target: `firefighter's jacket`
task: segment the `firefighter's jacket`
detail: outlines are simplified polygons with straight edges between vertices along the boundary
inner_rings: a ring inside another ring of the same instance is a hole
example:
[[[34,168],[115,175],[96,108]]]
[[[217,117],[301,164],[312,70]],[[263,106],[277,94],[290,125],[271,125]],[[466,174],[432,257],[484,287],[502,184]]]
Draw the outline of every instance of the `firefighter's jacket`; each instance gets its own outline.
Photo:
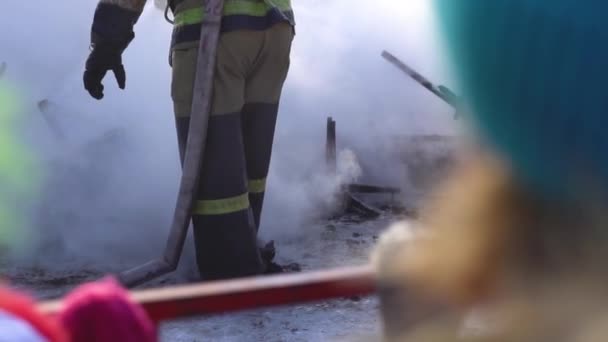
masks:
[[[265,30],[280,22],[288,22],[292,25],[296,25],[290,0],[225,0],[221,28],[222,32],[226,32],[243,29],[252,30]],[[107,43],[112,43],[124,49],[134,37],[133,28],[144,8],[147,0],[100,0],[92,26],[92,43],[101,40]],[[174,27],[171,48],[186,48],[196,45],[200,37],[200,27],[204,20],[204,11],[201,0],[173,0],[168,2],[174,14]]]

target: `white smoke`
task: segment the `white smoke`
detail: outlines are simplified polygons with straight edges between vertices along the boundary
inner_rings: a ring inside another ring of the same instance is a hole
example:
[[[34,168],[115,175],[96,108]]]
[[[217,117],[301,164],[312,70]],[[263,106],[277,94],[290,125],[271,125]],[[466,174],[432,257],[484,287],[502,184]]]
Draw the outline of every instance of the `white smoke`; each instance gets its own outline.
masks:
[[[287,235],[306,231],[311,224],[310,213],[317,213],[317,205],[304,200],[313,200],[325,203],[318,198],[305,197],[302,193],[321,191],[310,180],[310,173],[322,173],[326,117],[331,116],[337,121],[338,148],[351,150],[359,158],[360,180],[373,184],[404,187],[406,197],[411,188],[405,165],[397,153],[401,147],[399,137],[406,135],[454,135],[457,128],[453,120],[453,110],[380,57],[382,50],[389,50],[433,81],[453,87],[453,82],[447,72],[432,14],[431,2],[425,0],[358,2],[343,0],[329,1],[295,1],[297,23],[290,74],[284,91],[271,173],[267,207],[268,211],[264,214],[262,232],[272,236],[282,232]],[[291,209],[287,219],[271,213],[283,213],[287,203]]]
[[[82,88],[81,74],[88,50],[90,24],[97,1],[64,0],[37,4],[15,1],[5,4],[0,16],[4,31],[0,32],[1,61],[8,62],[5,77],[23,90],[31,104],[26,131],[39,154],[40,166],[47,174],[47,187],[41,195],[32,232],[32,245],[22,253],[28,262],[34,260],[45,265],[94,265],[104,270],[131,266],[160,255],[173,212],[180,173],[170,94],[170,70],[167,60],[171,28],[151,3],[136,27],[136,38],[123,56],[127,74],[127,90],[118,90],[111,74],[105,79],[106,95],[103,101],[94,101]],[[386,48],[438,83],[449,82],[426,0],[395,1],[296,0],[297,35],[294,42],[291,70],[283,94],[261,234],[268,238],[287,237],[305,233],[306,226],[319,217],[319,207],[331,207],[333,196],[341,184],[356,180],[368,180],[385,185],[401,185],[403,168],[395,164],[393,136],[407,134],[453,134],[454,128],[451,110],[379,57]],[[337,120],[339,158],[337,179],[328,177],[324,170],[325,118],[330,115]],[[51,101],[47,113],[59,122],[65,135],[63,141],[54,134],[34,104],[42,98]],[[27,13],[29,29],[23,30],[23,18],[15,13]]]

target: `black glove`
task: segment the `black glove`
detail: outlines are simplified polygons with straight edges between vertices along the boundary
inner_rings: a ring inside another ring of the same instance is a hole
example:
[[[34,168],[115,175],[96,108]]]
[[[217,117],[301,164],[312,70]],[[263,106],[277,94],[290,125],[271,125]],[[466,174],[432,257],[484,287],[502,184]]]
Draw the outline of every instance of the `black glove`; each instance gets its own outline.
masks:
[[[86,68],[83,76],[84,86],[91,96],[97,99],[103,98],[103,88],[102,81],[108,71],[113,72],[120,88],[124,90],[126,81],[125,69],[122,63],[122,54],[134,37],[133,28],[141,12],[124,8],[119,4],[122,2],[128,3],[128,1],[103,1],[98,4],[96,9],[91,30],[91,52],[86,63]]]
[[[117,46],[113,46],[109,44],[99,43],[92,45],[92,50],[86,62],[86,68],[83,77],[85,89],[89,92],[91,96],[98,100],[104,97],[103,91],[104,87],[102,81],[108,71],[112,71],[116,79],[120,89],[124,89],[126,84],[126,75],[121,56],[124,48]]]

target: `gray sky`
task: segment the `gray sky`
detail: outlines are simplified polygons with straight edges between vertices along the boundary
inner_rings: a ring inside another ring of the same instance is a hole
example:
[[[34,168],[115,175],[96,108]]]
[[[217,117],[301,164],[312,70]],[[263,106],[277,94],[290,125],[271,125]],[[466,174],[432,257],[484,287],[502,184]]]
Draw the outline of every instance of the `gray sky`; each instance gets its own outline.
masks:
[[[79,152],[82,147],[108,130],[120,128],[126,136],[126,145],[104,151],[110,160],[82,183],[96,183],[104,179],[103,192],[88,198],[86,192],[74,190],[80,183],[76,182],[45,194],[51,198],[42,203],[61,212],[84,216],[80,222],[87,222],[87,228],[76,227],[66,243],[73,253],[86,253],[96,258],[94,250],[101,243],[116,249],[129,249],[127,241],[138,236],[143,228],[113,228],[104,221],[104,213],[133,226],[154,222],[146,233],[151,242],[145,250],[133,249],[122,254],[143,259],[158,254],[154,249],[163,245],[167,226],[173,210],[179,172],[170,94],[170,70],[167,60],[171,29],[159,12],[149,5],[136,28],[136,38],[124,55],[124,62],[127,72],[127,90],[118,90],[112,77],[105,80],[106,96],[102,102],[92,100],[82,88],[81,74],[88,50],[89,31],[96,0],[62,0],[58,1],[14,1],[4,4],[0,16],[0,61],[7,61],[6,80],[20,91],[26,108],[24,115],[28,120],[26,135],[35,142],[42,165],[53,159],[80,166],[90,161]],[[296,234],[314,208],[315,201],[326,194],[310,191],[311,184],[319,186],[318,167],[323,157],[325,119],[329,114],[337,120],[340,148],[354,148],[357,159],[364,165],[363,174],[385,183],[397,182],[401,171],[388,159],[391,136],[407,134],[454,134],[455,128],[451,110],[383,60],[380,55],[383,49],[388,49],[435,82],[451,85],[435,28],[430,0],[294,0],[297,24],[297,34],[294,44],[291,70],[284,90],[272,166],[263,234],[273,237],[279,233]],[[52,111],[69,132],[67,141],[56,141],[29,104],[47,97],[54,103]],[[97,213],[93,213],[82,204],[96,207]]]

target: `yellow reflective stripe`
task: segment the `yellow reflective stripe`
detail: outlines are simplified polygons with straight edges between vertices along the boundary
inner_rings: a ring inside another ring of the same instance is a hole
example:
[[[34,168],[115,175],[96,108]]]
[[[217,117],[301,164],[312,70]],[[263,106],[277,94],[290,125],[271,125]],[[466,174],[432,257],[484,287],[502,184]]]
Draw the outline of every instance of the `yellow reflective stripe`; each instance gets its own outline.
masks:
[[[284,12],[291,11],[291,0],[274,0],[271,5],[264,2],[254,2],[250,0],[233,0],[225,2],[223,13],[224,16],[235,15],[245,15],[261,17],[267,15],[270,10],[275,7]],[[202,23],[204,16],[204,11],[201,7],[182,11],[176,14],[174,20],[174,25],[178,26]]]
[[[249,203],[249,197],[247,193],[234,197],[217,200],[202,200],[196,202],[193,214],[196,215],[220,215],[233,213],[248,209],[250,204]]]
[[[261,16],[265,16],[271,8],[270,6],[263,2],[254,2],[243,0],[237,0],[233,1],[229,1],[225,3],[223,15],[240,15]]]
[[[175,15],[174,21],[174,25],[177,26],[196,24],[201,23],[203,19],[204,13],[203,9],[198,8],[191,9],[182,11]]]
[[[226,0],[223,15],[238,15],[265,16],[272,8],[276,8],[281,11],[291,11],[291,0],[266,0],[263,2],[251,0]]]
[[[292,11],[291,0],[265,0],[265,2],[269,4],[272,7],[277,8],[281,11],[285,12],[286,11]]]
[[[249,184],[248,186],[249,192],[255,194],[264,193],[266,188],[266,178],[262,178],[264,179],[259,179],[249,180]]]

